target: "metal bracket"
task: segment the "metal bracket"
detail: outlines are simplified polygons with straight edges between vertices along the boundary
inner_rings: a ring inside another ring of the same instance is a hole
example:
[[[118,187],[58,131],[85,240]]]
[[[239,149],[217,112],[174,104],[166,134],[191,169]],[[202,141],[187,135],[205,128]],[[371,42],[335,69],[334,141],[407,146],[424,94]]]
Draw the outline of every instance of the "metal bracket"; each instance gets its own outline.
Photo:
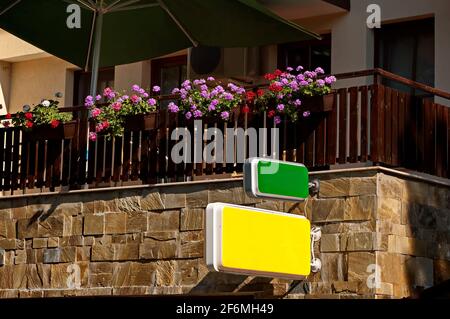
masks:
[[[322,267],[321,260],[319,258],[315,258],[311,260],[311,272],[316,273],[320,271]]]
[[[319,194],[320,188],[320,181],[317,179],[315,179],[309,182],[309,188],[310,194],[311,196],[315,196]]]
[[[314,252],[314,243],[319,241],[321,238],[322,233],[320,227],[315,227],[315,226],[311,228],[311,257],[312,255],[311,262],[311,272],[316,273],[320,271],[322,267],[321,261],[320,259],[315,257]]]

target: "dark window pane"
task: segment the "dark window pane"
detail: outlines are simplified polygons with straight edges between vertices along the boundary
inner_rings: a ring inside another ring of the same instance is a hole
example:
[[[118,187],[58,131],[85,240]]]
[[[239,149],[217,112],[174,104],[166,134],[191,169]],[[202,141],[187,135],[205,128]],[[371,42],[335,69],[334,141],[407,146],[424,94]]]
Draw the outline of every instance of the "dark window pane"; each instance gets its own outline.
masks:
[[[73,104],[77,106],[84,104],[84,100],[86,96],[90,94],[90,86],[91,72],[75,71],[74,76],[74,95]],[[110,68],[106,69],[101,69],[98,75],[97,92],[101,92],[107,87],[114,88],[114,68]]]
[[[397,74],[409,79],[426,84],[430,86],[434,86],[434,73],[435,65],[434,54],[435,50],[434,35],[434,18],[422,20],[386,25],[375,31],[376,41],[376,46],[375,65],[390,72]],[[384,84],[396,89],[417,95],[422,95],[426,93],[409,87],[390,80],[384,80]]]
[[[318,67],[322,67],[326,73],[331,73],[331,35],[327,35],[322,35],[323,39],[321,40],[304,41],[284,44],[280,45],[278,51],[278,68],[285,69],[289,66],[294,68],[300,65],[307,69],[312,70]]]

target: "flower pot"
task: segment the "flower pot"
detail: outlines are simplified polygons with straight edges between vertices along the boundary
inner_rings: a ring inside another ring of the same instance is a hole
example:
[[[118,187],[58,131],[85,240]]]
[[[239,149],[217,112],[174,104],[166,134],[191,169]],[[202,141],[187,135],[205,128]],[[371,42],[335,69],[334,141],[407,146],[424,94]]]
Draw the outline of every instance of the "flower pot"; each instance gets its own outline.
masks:
[[[125,117],[124,120],[124,129],[127,131],[136,131],[140,130],[145,131],[157,129],[157,124],[158,112],[150,112],[152,113],[144,114],[130,115]]]
[[[317,112],[328,112],[333,110],[334,104],[335,95],[333,94],[328,94],[322,96],[304,97],[302,100],[302,110],[316,113]]]
[[[73,120],[66,123],[59,124],[55,129],[49,125],[42,125],[36,126],[29,130],[25,130],[24,133],[25,138],[29,140],[54,140],[69,139],[73,139],[76,133],[77,127],[77,121]]]

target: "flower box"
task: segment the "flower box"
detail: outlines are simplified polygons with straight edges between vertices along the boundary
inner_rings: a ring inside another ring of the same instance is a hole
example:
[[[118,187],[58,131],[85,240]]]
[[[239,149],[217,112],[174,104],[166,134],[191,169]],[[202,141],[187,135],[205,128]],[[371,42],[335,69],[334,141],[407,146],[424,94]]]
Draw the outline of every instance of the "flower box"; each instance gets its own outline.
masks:
[[[306,97],[302,99],[302,110],[308,111],[314,113],[324,112],[328,112],[333,110],[334,104],[335,95],[331,93],[332,94],[328,94],[320,96]]]
[[[73,139],[76,133],[77,129],[77,120],[73,120],[68,122],[59,124],[55,129],[49,125],[42,125],[36,126],[29,130],[24,131],[24,135],[26,139],[31,140],[56,140],[69,139]]]
[[[138,131],[140,130],[145,131],[157,129],[157,126],[158,112],[151,112],[147,114],[145,114],[129,115],[124,118],[124,129],[128,131]]]

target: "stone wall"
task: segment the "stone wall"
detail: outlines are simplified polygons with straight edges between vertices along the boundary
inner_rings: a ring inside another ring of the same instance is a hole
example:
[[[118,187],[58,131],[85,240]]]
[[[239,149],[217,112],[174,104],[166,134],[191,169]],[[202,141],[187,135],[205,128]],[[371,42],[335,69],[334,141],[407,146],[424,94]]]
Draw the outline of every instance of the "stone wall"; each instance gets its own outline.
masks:
[[[396,298],[410,296],[421,287],[427,287],[450,278],[450,188],[392,176],[378,169],[369,169],[358,172],[350,171],[319,173],[314,176],[321,180],[320,194],[300,204],[266,201],[247,197],[242,190],[242,180],[209,182],[159,186],[154,188],[134,188],[8,198],[0,198],[0,298],[111,295],[183,294],[200,295],[250,295],[258,297],[299,298]],[[203,260],[204,237],[203,232],[204,209],[209,202],[227,202],[307,215],[314,224],[322,227],[323,237],[315,249],[323,264],[322,272],[310,276],[305,282],[214,273],[207,270]]]

